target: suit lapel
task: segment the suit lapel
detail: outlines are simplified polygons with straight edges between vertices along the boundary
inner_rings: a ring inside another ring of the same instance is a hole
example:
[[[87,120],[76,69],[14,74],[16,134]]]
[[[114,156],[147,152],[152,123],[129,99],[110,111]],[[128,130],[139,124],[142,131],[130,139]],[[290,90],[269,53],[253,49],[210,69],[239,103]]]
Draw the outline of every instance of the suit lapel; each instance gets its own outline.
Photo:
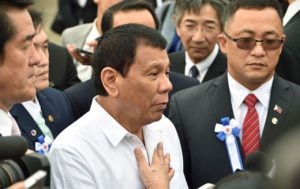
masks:
[[[224,73],[224,74],[219,77],[213,82],[213,86],[211,91],[208,93],[210,97],[210,103],[213,109],[215,115],[216,123],[220,123],[220,119],[224,117],[234,118],[234,116],[231,103],[231,99],[229,89],[227,76],[227,72]],[[240,139],[238,137],[237,140],[239,148],[241,155],[241,157],[243,157]],[[224,148],[226,148],[225,144],[224,143]],[[242,163],[244,163],[243,159],[242,158]]]
[[[285,28],[289,26],[287,25],[289,25],[295,21],[300,18],[300,9],[287,23],[285,26]]]
[[[170,56],[171,65],[170,67],[172,71],[183,74],[185,73],[185,64],[186,66],[185,57],[185,51],[180,51],[180,52],[173,54]]]
[[[56,119],[55,108],[53,107],[51,99],[47,98],[47,96],[43,94],[43,91],[37,93],[37,97],[39,101],[42,111],[43,116],[46,124],[48,126],[54,137],[56,137],[60,131],[56,129],[58,129],[58,128],[54,126],[56,121]]]
[[[266,149],[270,144],[276,136],[279,133],[284,132],[285,127],[283,125],[285,117],[286,117],[287,113],[288,104],[290,103],[292,93],[289,89],[289,84],[282,79],[275,75],[271,91],[271,96],[265,125],[260,143],[260,149],[264,151],[266,150]]]
[[[215,115],[217,123],[221,121],[219,120],[223,117],[228,117],[233,118],[233,112],[230,99],[230,95],[229,90],[227,78],[227,73],[224,73],[223,75],[219,77],[213,82],[213,86],[211,91],[209,91],[210,97],[210,104],[212,105]]]
[[[226,57],[222,54],[220,50],[219,51],[216,57],[211,65],[208,70],[203,80],[203,82],[210,80],[217,77],[221,75],[226,71],[227,67],[227,62]]]
[[[16,120],[20,128],[22,135],[27,137],[28,138],[33,142],[37,141],[37,137],[41,135],[42,133],[42,132],[36,123],[28,112],[22,104],[16,104],[12,109],[11,111],[10,111],[12,115]]]

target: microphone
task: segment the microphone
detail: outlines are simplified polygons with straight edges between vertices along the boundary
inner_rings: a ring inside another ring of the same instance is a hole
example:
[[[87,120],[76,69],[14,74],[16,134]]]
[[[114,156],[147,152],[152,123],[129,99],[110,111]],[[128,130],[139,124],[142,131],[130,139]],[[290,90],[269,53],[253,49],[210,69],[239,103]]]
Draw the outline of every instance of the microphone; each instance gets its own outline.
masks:
[[[272,168],[273,164],[273,160],[272,159],[269,155],[265,153],[260,151],[256,151],[248,156],[245,162],[246,170],[256,172],[260,172],[264,174],[268,174]]]
[[[25,138],[21,136],[1,136],[0,139],[0,160],[15,158],[17,158],[23,155],[26,151],[28,147],[27,142]]]

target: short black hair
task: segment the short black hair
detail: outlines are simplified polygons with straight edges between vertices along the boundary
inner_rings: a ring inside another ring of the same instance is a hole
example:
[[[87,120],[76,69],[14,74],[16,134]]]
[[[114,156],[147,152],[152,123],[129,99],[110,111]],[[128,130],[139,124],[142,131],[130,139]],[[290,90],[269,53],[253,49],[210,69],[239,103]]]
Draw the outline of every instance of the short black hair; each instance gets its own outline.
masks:
[[[32,9],[29,9],[29,13],[31,17],[33,24],[34,28],[37,29],[38,27],[43,25],[43,16],[42,12]]]
[[[101,28],[103,33],[107,32],[108,30],[112,29],[113,25],[113,16],[118,12],[123,12],[135,10],[148,10],[151,14],[154,20],[156,29],[159,29],[159,22],[154,10],[152,4],[146,1],[142,0],[124,0],[112,6],[104,12],[104,13],[102,17]]]
[[[233,16],[239,9],[254,9],[261,10],[268,7],[271,8],[275,9],[279,16],[282,21],[283,17],[283,13],[282,8],[278,0],[231,0],[231,1],[225,8],[223,16],[223,22],[226,26],[226,24]]]
[[[160,49],[165,49],[167,43],[164,37],[156,30],[152,28],[142,25],[138,24],[125,24],[112,29],[103,34],[98,40],[98,44],[95,50],[92,64],[94,72],[96,76],[96,89],[98,94],[103,96],[107,96],[108,94],[103,85],[101,80],[100,75],[102,71],[105,67],[110,67],[114,69],[120,73],[125,78],[131,66],[135,62],[136,51],[139,46],[143,45],[152,47]]]
[[[2,60],[4,56],[4,47],[7,41],[8,41],[13,38],[16,34],[16,30],[12,20],[11,20],[7,14],[7,12],[13,8],[25,9],[26,8],[33,3],[32,2],[31,0],[1,0],[0,3],[0,49],[0,60]]]

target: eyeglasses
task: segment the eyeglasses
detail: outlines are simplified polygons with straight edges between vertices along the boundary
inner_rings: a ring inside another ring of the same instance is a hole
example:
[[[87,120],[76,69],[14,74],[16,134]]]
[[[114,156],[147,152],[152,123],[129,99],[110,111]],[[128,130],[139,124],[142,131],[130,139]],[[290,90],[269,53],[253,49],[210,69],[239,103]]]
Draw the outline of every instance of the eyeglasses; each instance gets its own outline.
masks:
[[[284,39],[269,39],[257,40],[253,38],[250,37],[234,38],[230,36],[224,31],[225,36],[237,44],[237,47],[244,50],[251,50],[255,47],[257,42],[263,43],[262,44],[262,46],[264,50],[275,50],[279,48],[284,41]]]
[[[197,24],[193,23],[194,24],[188,23],[183,23],[181,24],[180,24],[184,31],[187,35],[195,35],[199,30],[201,31],[203,35],[210,35],[214,34],[219,30],[218,26],[213,25],[199,24],[199,23]]]

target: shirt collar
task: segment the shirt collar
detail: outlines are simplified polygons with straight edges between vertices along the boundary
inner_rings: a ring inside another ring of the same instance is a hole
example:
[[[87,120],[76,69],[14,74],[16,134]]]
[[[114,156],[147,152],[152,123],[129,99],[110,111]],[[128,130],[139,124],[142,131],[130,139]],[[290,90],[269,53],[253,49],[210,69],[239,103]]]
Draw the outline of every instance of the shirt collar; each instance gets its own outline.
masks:
[[[39,102],[37,96],[36,96],[33,102],[32,100],[24,102],[22,104],[25,108],[30,114],[34,119],[35,120],[39,117],[41,116],[42,110]]]
[[[90,111],[93,116],[93,118],[95,121],[100,127],[106,137],[111,143],[115,148],[129,132],[117,122],[101,105],[96,101],[96,97],[95,97],[92,102],[92,104],[90,110]]]
[[[185,75],[187,75],[191,76],[191,71],[190,71],[192,66],[194,66],[195,64],[199,71],[199,77],[201,78],[197,78],[202,82],[208,69],[213,62],[216,57],[218,53],[219,49],[218,45],[216,44],[213,50],[208,57],[207,57],[203,60],[199,62],[195,63],[191,60],[186,50],[185,55],[185,59],[186,63],[185,70]]]
[[[283,19],[283,25],[285,26],[294,15],[299,11],[300,11],[300,0],[295,0],[295,1],[291,3],[288,7]]]
[[[12,124],[11,115],[8,113],[10,112],[6,112],[1,109],[0,110],[0,132],[2,136],[10,136],[12,131]]]
[[[268,107],[270,99],[272,83],[273,83],[274,76],[266,82],[260,86],[260,87],[253,91],[251,91],[239,83],[228,73],[228,80],[229,88],[231,99],[232,104],[234,109],[238,109],[242,104],[245,98],[248,94],[253,93],[257,98],[264,108],[268,109]]]
[[[129,132],[112,117],[96,100],[96,96],[93,100],[90,111],[93,115],[93,118],[99,125],[104,134],[114,147],[118,146],[123,139],[123,138],[136,136],[133,134]],[[144,126],[143,129],[144,138],[146,145],[146,147],[150,143],[146,141],[154,142],[153,141],[157,142],[161,141],[162,136],[161,138],[162,132],[161,125],[157,125],[154,121],[153,123]],[[103,123],[103,120],[105,120],[105,123]]]
[[[92,50],[94,49],[91,49],[91,47],[87,45],[87,43],[92,41],[101,36],[101,35],[98,30],[97,27],[97,19],[95,19],[93,23],[92,28],[89,33],[87,37],[86,38],[83,48],[85,50],[93,51]]]

